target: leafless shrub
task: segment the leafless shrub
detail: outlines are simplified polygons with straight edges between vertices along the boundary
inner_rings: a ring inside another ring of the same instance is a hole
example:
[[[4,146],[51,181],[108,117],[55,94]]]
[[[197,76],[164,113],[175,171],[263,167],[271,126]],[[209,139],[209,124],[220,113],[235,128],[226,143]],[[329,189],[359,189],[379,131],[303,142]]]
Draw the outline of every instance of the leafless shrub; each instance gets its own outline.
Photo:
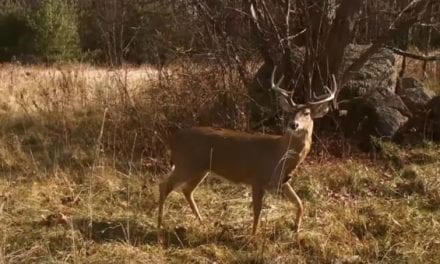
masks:
[[[82,66],[62,66],[56,69],[47,69],[29,68],[23,72],[23,68],[11,66],[10,73],[17,76],[23,74],[23,79],[10,79],[10,85],[16,85],[10,92],[11,101],[5,102],[5,110],[2,115],[4,140],[11,142],[8,149],[12,150],[17,143],[6,138],[8,134],[17,135],[23,150],[23,157],[28,157],[29,167],[35,162],[48,168],[55,166],[89,166],[93,159],[93,150],[101,128],[102,119],[105,111],[105,125],[100,142],[102,151],[117,167],[126,170],[129,166],[131,156],[141,168],[165,170],[167,166],[167,145],[168,135],[178,128],[194,125],[210,125],[243,130],[247,130],[247,96],[238,76],[232,71],[227,71],[220,66],[199,64],[186,61],[178,63],[161,72],[146,67],[144,72],[140,69],[124,69],[108,71]],[[31,151],[34,159],[28,155]],[[34,88],[28,90],[29,84]]]

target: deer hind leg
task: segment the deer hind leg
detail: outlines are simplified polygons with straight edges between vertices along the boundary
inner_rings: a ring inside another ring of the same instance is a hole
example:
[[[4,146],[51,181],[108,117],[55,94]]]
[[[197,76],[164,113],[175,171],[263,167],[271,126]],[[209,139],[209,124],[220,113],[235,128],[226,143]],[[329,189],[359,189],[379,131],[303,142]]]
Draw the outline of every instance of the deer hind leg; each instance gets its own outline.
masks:
[[[293,189],[289,183],[284,183],[282,186],[282,190],[283,192],[291,202],[297,205],[297,211],[296,226],[297,232],[299,231],[301,226],[304,209],[300,198],[299,197]]]
[[[161,227],[163,215],[163,209],[165,201],[168,196],[172,191],[178,187],[184,182],[184,178],[183,178],[181,173],[176,169],[174,169],[167,178],[164,179],[159,185],[159,201],[158,222],[158,229]]]
[[[196,203],[194,200],[193,196],[193,192],[195,189],[203,180],[206,176],[208,174],[204,172],[202,173],[191,174],[191,179],[186,182],[183,188],[183,193],[185,197],[189,204],[192,211],[196,216],[199,220],[201,222],[203,221]]]
[[[257,230],[258,225],[261,211],[263,202],[264,193],[265,193],[264,189],[263,189],[259,187],[253,187],[252,190],[252,195],[253,215],[253,222],[252,235],[255,235]]]

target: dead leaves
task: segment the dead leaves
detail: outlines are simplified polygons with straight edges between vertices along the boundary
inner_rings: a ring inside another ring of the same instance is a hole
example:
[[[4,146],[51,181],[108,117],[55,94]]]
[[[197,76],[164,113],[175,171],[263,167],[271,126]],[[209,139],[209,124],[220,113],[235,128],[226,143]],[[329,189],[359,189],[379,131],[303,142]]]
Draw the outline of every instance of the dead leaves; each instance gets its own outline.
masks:
[[[61,225],[65,227],[68,227],[69,225],[69,221],[67,216],[61,212],[57,212],[57,213],[50,214],[46,216],[41,215],[42,219],[40,222],[40,225],[48,227],[51,227]]]
[[[52,227],[61,225],[61,226],[65,227],[69,227],[70,220],[69,219],[66,215],[66,214],[60,211],[55,212],[57,213],[52,213],[46,216],[43,215],[41,216],[42,220],[38,223],[41,225],[47,227]],[[60,199],[61,204],[66,207],[71,207],[77,205],[78,205],[81,200],[81,199],[79,194],[75,196],[71,195],[62,197]]]
[[[66,206],[71,206],[78,205],[81,200],[79,194],[75,196],[69,196],[61,197],[60,199],[62,204]]]

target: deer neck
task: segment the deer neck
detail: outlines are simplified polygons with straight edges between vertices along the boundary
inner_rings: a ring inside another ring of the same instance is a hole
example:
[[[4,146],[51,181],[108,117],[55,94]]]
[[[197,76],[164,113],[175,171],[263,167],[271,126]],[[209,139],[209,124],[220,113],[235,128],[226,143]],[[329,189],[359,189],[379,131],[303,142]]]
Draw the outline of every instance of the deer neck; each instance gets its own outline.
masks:
[[[282,139],[282,143],[283,147],[282,148],[283,156],[287,158],[288,163],[292,163],[292,166],[296,167],[298,165],[304,160],[308,153],[310,149],[312,142],[313,122],[309,126],[299,130],[294,131],[288,129],[285,133]]]
[[[277,164],[275,169],[272,175],[272,181],[277,184],[283,183],[289,178],[292,173],[305,158],[309,152],[312,141],[313,123],[311,126],[295,131],[287,129],[283,136],[279,138],[279,142],[280,146],[277,158]]]

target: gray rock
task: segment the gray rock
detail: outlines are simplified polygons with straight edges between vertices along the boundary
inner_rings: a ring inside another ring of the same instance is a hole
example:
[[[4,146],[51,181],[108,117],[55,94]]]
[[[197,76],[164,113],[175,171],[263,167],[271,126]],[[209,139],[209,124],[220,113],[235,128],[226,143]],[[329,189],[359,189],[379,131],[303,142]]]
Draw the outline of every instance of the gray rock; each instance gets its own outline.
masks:
[[[399,129],[405,125],[409,118],[403,115],[396,109],[390,107],[384,106],[379,106],[374,109],[375,116],[373,117],[372,124],[375,130],[373,134],[375,134],[380,137],[392,138],[399,130]]]
[[[349,99],[356,97],[367,95],[377,89],[386,89],[394,93],[397,79],[397,72],[394,66],[396,62],[392,51],[384,48],[370,58],[365,64],[344,87],[342,87],[340,98],[343,99]],[[369,46],[367,45],[349,45],[346,51],[342,69],[342,72],[353,63]]]
[[[371,106],[372,107],[387,107],[392,108],[398,111],[409,118],[413,115],[401,98],[397,95],[391,91],[387,89],[377,89],[372,92],[368,95],[365,95],[365,99]]]
[[[429,140],[440,141],[440,96],[434,96],[431,100],[419,109],[417,111],[413,111],[413,116],[397,134],[394,138],[399,144],[404,144],[411,145],[420,143],[423,140]]]
[[[404,78],[400,78],[398,88],[395,92],[401,97],[403,101],[413,113],[417,113],[424,112],[428,102],[432,99],[435,94],[427,88],[425,87],[423,83],[416,79],[411,77]]]
[[[363,97],[357,98],[350,101],[343,107],[347,110],[347,115],[344,120],[344,127],[347,135],[358,136],[359,141],[368,141],[370,136],[371,135],[382,138],[393,138],[396,133],[403,127],[412,115],[399,96],[386,89],[379,89]]]

